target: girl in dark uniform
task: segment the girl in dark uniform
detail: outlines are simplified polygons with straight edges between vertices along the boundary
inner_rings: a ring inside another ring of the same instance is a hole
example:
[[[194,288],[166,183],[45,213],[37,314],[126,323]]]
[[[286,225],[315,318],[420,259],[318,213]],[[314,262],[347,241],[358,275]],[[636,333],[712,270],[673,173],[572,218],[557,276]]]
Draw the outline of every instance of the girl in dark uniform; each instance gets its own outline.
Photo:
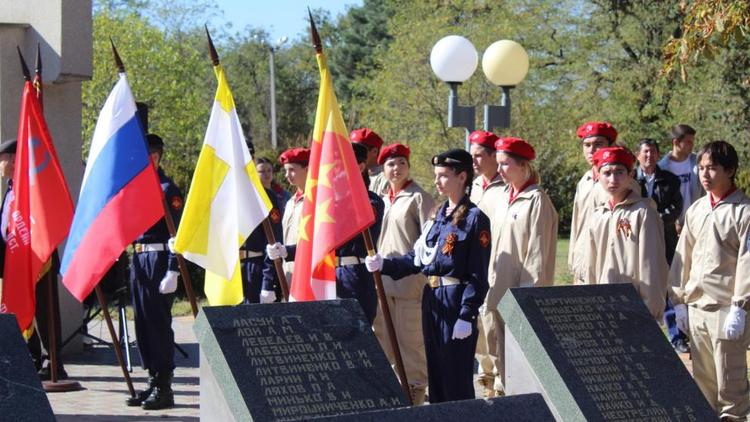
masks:
[[[488,218],[468,199],[473,178],[472,158],[468,152],[457,148],[432,157],[437,191],[448,199],[437,210],[434,219],[427,223],[412,252],[400,257],[385,259],[379,254],[365,259],[367,269],[372,272],[379,270],[396,280],[420,271],[428,277],[428,284],[424,289],[422,299],[422,323],[428,370],[429,400],[433,403],[474,398],[473,371],[474,356],[477,340],[476,318],[488,289],[487,275],[490,247],[490,224]]]

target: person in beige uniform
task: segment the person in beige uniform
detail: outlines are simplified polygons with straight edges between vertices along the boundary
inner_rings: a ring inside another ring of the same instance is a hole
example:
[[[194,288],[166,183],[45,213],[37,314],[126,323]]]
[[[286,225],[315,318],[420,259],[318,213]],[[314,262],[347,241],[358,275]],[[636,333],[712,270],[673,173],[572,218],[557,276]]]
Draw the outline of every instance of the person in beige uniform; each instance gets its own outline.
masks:
[[[631,188],[631,172],[634,162],[633,154],[621,147],[600,148],[594,155],[595,166],[598,171],[598,181],[609,196],[608,202],[596,206],[588,221],[586,231],[581,236],[579,245],[587,245],[586,250],[581,252],[587,257],[587,271],[585,281],[589,284],[632,283],[640,295],[653,317],[660,321],[664,311],[667,288],[666,284],[668,268],[666,260],[665,245],[662,220],[652,200],[641,196],[640,190],[636,191]]]
[[[568,257],[568,267],[573,276],[574,283],[583,284],[588,271],[585,267],[588,256],[581,252],[586,250],[587,246],[578,244],[579,239],[585,230],[586,222],[596,206],[607,202],[609,197],[605,189],[599,184],[593,159],[594,155],[598,149],[615,145],[618,133],[609,122],[593,122],[586,123],[578,128],[577,135],[581,140],[582,150],[584,157],[591,168],[582,177],[577,184],[572,213]],[[640,186],[635,179],[629,178],[630,189],[637,192],[640,190]]]
[[[487,132],[478,130],[471,133],[469,139],[474,171],[478,176],[474,179],[471,192],[470,199],[483,212],[488,216],[492,216],[495,204],[496,204],[504,185],[503,181],[497,170],[497,164],[495,160],[495,143],[498,139],[497,135],[491,132]]]
[[[612,145],[617,140],[617,131],[610,123],[593,121],[584,124],[577,129],[577,135],[581,140],[582,151],[585,159],[590,168],[581,178],[577,184],[572,213],[568,257],[568,267],[574,277],[575,282],[580,283],[582,278],[580,272],[576,270],[577,241],[583,231],[585,218],[593,211],[595,203],[592,192],[597,183],[593,169],[593,155],[598,149]]]
[[[378,159],[383,142],[382,138],[375,132],[368,128],[361,128],[350,131],[350,138],[351,142],[365,145],[368,149],[367,163],[366,164],[370,181],[368,188],[371,191],[379,195],[387,194],[389,187],[389,182],[384,174],[382,165],[378,164]]]
[[[378,242],[378,251],[386,258],[402,256],[414,249],[414,245],[422,232],[422,228],[429,219],[429,214],[435,204],[433,198],[416,183],[409,178],[409,161],[410,151],[407,146],[397,143],[386,146],[382,149],[378,158],[378,164],[383,166],[385,176],[390,185],[388,193],[382,196],[385,204],[385,209],[380,236]],[[427,382],[427,367],[422,329],[421,298],[427,279],[425,275],[419,273],[395,280],[388,276],[382,275],[384,288],[398,341],[414,405],[424,404]],[[390,362],[394,364],[395,360],[380,308],[373,325],[374,331]]]
[[[532,146],[521,138],[501,138],[496,143],[498,171],[506,184],[491,219],[491,229],[492,241],[488,279],[490,287],[486,299],[486,307],[493,320],[494,342],[489,344],[497,370],[494,387],[498,395],[504,395],[505,370],[504,341],[504,323],[497,309],[499,302],[509,288],[549,286],[554,283],[554,274],[558,220],[558,214],[546,193],[538,186],[539,178],[531,163],[535,158],[535,152]]]
[[[484,214],[491,218],[504,186],[503,181],[497,170],[497,163],[495,159],[495,143],[499,138],[492,132],[478,130],[471,133],[469,137],[470,147],[469,151],[472,157],[474,171],[478,176],[474,179],[470,196],[470,201],[477,205]],[[494,335],[493,318],[487,310],[486,304],[480,308],[480,317],[477,321],[479,335],[477,343],[476,358],[479,363],[478,383],[484,387],[484,396],[489,398],[495,395],[494,381],[496,370],[494,366],[494,357],[496,353],[494,349]]]
[[[287,182],[297,189],[295,193],[286,203],[282,219],[283,243],[279,242],[273,245],[268,245],[266,249],[267,254],[270,259],[282,258],[287,259],[283,266],[287,280],[291,281],[294,267],[294,254],[298,238],[298,224],[301,215],[310,154],[310,150],[306,148],[290,148],[282,153],[279,158],[279,162],[283,165]]]
[[[750,387],[748,383],[746,354],[750,341],[750,330],[746,329],[750,299],[750,199],[734,185],[738,162],[737,152],[724,140],[707,143],[697,154],[699,180],[708,194],[695,201],[687,211],[669,275],[671,287],[670,298],[675,305],[677,325],[690,336],[694,378],[706,398],[723,421],[747,420],[750,412]]]

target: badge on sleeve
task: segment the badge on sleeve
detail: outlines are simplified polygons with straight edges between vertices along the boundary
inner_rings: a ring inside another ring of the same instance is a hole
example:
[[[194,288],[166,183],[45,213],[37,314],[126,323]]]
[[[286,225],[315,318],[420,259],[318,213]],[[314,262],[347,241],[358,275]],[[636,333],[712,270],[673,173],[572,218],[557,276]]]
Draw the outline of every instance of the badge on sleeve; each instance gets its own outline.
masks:
[[[486,230],[482,230],[479,235],[479,240],[480,244],[483,248],[487,248],[490,243],[491,237],[490,238],[490,233]]]
[[[170,200],[170,204],[173,209],[177,210],[181,209],[183,205],[183,201],[181,197],[179,196],[173,196]]]

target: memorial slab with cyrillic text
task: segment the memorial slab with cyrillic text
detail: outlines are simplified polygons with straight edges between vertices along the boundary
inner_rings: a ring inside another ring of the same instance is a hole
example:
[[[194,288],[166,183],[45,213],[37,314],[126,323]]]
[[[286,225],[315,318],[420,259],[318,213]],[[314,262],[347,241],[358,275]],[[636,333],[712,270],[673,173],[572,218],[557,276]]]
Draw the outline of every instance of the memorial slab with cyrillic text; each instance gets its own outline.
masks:
[[[408,404],[395,376],[358,303],[354,299],[329,301],[243,305],[232,307],[204,307],[196,322],[194,329],[201,347],[201,417],[215,419],[286,421],[309,419],[315,417],[403,407]]]
[[[22,337],[15,315],[11,314],[0,314],[0,420],[9,421],[55,421],[55,417],[31,358],[28,347]]]
[[[541,393],[558,420],[573,421],[584,420],[619,421],[632,420],[667,421],[706,421],[718,419],[631,283],[602,285],[570,286],[511,289],[502,299],[498,308],[506,324],[506,394]]]
[[[540,394],[525,394],[519,395],[485,399],[463,400],[426,405],[375,411],[321,418],[314,421],[329,422],[379,422],[383,421],[396,422],[439,421],[482,421],[505,422],[546,422],[555,420],[543,398]]]

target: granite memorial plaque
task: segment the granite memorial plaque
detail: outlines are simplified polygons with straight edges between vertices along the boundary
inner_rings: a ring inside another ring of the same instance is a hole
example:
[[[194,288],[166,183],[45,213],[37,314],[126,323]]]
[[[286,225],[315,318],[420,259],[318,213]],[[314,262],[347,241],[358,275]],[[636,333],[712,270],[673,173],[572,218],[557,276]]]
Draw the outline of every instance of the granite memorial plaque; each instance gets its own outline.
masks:
[[[391,422],[440,421],[482,421],[505,422],[543,422],[555,420],[543,398],[540,394],[525,394],[521,395],[485,399],[465,400],[420,406],[383,410],[315,419],[315,421],[348,422],[378,422],[387,421]]]
[[[573,421],[618,421],[622,420],[675,421],[711,421],[717,417],[631,284],[595,285],[511,289],[502,299],[498,308],[506,324],[506,394],[540,392],[558,420]]]
[[[54,414],[33,364],[28,348],[21,335],[15,316],[10,314],[0,314],[0,419],[11,421],[55,421]]]
[[[195,322],[194,330],[200,345],[201,386],[200,390],[201,418],[206,420],[271,421],[307,420],[315,417],[400,407],[408,404],[391,367],[357,301],[352,299],[326,301],[244,305],[231,307],[204,307]]]

